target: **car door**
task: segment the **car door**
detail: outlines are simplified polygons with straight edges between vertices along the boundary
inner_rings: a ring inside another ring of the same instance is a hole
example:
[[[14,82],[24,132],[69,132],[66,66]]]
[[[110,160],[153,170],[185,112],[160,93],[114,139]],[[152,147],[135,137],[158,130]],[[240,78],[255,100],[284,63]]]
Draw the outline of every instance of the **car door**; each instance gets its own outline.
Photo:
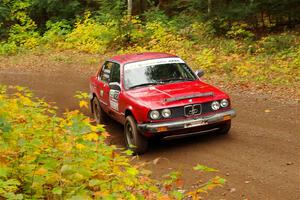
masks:
[[[113,118],[114,118],[119,121],[121,116],[120,110],[119,107],[119,97],[121,92],[120,79],[120,65],[117,63],[113,63],[111,70],[109,81],[109,88],[110,86],[109,95],[109,107]]]
[[[100,102],[103,109],[107,112],[109,111],[109,91],[110,89],[108,84],[109,82],[110,77],[111,69],[114,63],[108,61],[106,62],[105,62],[98,76],[98,85],[97,83],[98,98]]]

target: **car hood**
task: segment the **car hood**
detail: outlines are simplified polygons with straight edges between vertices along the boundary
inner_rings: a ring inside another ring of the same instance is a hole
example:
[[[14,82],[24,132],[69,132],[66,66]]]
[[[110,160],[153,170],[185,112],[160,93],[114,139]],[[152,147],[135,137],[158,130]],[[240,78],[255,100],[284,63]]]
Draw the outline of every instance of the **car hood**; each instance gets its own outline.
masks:
[[[152,109],[158,109],[162,108],[179,106],[189,104],[201,103],[220,99],[224,98],[228,98],[228,95],[216,88],[210,85],[199,80],[194,81],[173,83],[168,84],[137,88],[132,90],[127,91],[127,94],[136,101],[143,105]]]

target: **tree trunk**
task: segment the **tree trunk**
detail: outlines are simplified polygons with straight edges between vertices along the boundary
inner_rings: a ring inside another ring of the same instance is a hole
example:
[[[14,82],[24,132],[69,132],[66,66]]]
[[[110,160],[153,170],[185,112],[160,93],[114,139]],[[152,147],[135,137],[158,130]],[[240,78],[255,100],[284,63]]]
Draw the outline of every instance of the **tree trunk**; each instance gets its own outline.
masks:
[[[128,15],[131,16],[132,14],[132,6],[133,8],[132,0],[128,0]]]
[[[208,9],[207,12],[208,10],[208,15],[211,15],[212,9],[212,0],[208,0],[207,4],[208,2]]]
[[[264,28],[265,27],[264,18],[264,13],[265,12],[261,11],[261,15],[262,27]]]

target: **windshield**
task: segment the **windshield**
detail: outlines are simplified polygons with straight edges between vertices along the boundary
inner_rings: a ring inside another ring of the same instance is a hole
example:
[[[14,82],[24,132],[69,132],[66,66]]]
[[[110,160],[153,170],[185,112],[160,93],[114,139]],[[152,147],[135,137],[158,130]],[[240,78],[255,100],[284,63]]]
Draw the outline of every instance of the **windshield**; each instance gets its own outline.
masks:
[[[190,69],[181,59],[177,58],[165,58],[163,59],[158,59],[139,62],[127,64],[124,67],[124,85],[126,89],[131,89],[137,87],[147,86],[151,85],[164,84],[173,82],[186,81],[192,81],[196,79],[195,75],[194,75]]]

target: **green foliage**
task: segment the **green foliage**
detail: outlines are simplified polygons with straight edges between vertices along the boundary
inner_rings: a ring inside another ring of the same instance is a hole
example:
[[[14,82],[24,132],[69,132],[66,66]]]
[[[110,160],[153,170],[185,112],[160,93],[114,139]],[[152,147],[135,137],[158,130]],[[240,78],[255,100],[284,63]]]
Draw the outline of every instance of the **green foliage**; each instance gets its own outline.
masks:
[[[29,10],[28,12],[31,18],[42,28],[46,25],[47,21],[62,21],[75,19],[76,15],[83,13],[84,9],[80,0],[63,0],[65,1],[57,0],[30,0],[30,5]]]
[[[193,167],[194,170],[208,172],[216,172],[219,171],[213,168],[208,167],[203,165],[198,164],[197,166]]]
[[[104,53],[108,47],[108,45],[112,43],[117,36],[118,35],[118,31],[114,23],[115,22],[111,22],[106,24],[102,24],[96,23],[96,21],[90,18],[90,13],[86,13],[85,18],[81,21],[77,22],[74,29],[71,33],[66,36],[65,43],[61,46],[64,48],[70,48],[93,53]]]
[[[248,25],[244,23],[238,24],[240,23],[233,23],[232,26],[231,26],[229,31],[227,31],[226,35],[231,38],[241,39],[245,39],[252,40],[254,38],[254,34],[247,30],[248,26]]]
[[[225,55],[230,55],[236,53],[240,53],[240,50],[238,41],[237,41],[233,39],[229,39],[225,40],[219,40],[215,42],[218,42],[218,45],[220,49],[220,51],[224,52]]]
[[[183,199],[187,194],[177,191],[184,186],[179,172],[172,172],[165,176],[165,181],[159,182],[150,178],[147,170],[143,170],[140,165],[132,165],[124,154],[131,154],[127,151],[123,152],[114,146],[109,146],[105,141],[109,134],[105,132],[103,125],[92,125],[89,118],[83,115],[77,110],[65,112],[63,117],[57,117],[56,108],[33,95],[28,89],[21,87],[10,87],[7,93],[7,87],[0,84],[0,198],[13,199],[127,199]],[[219,177],[215,177],[193,192],[197,195],[222,184]],[[77,92],[76,97],[81,99],[80,105],[86,105],[85,100],[88,94]]]
[[[102,125],[95,126],[91,125],[89,119],[77,111],[71,111],[64,114],[64,118],[57,117],[55,109],[45,102],[40,99],[32,98],[33,94],[29,91],[21,87],[17,87],[17,91],[11,96],[7,95],[3,86],[1,86],[0,105],[0,149],[1,153],[0,180],[0,196],[10,199],[34,199],[41,198],[60,199],[80,197],[85,199],[98,198],[129,198],[134,196],[138,196],[146,198],[145,193],[159,197],[161,195],[158,188],[153,186],[154,183],[149,179],[139,172],[138,168],[129,164],[128,158],[119,153],[115,147],[106,145],[105,140],[107,136]]]
[[[27,49],[31,49],[39,45],[39,41],[40,37],[38,32],[35,31],[36,27],[33,21],[29,20],[30,21],[27,21],[23,24],[22,25],[16,24],[10,28],[9,35],[8,43],[13,43],[17,45],[18,46],[23,47]]]
[[[15,54],[17,52],[18,48],[16,44],[14,43],[0,43],[0,55],[4,55]]]
[[[10,10],[9,9],[6,4],[3,3],[5,2],[0,1],[0,38],[5,34],[6,30],[5,27],[6,29],[5,25],[4,25],[9,15]]]
[[[200,42],[204,39],[209,40],[215,35],[215,30],[212,25],[210,21],[205,23],[195,22],[191,24],[187,28],[189,31],[186,35],[194,41]],[[184,35],[184,32],[183,33]]]
[[[7,18],[8,19],[15,22],[9,29],[8,32],[8,36],[7,45],[1,45],[0,49],[1,49],[0,53],[14,53],[17,51],[17,47],[19,47],[27,49],[31,49],[39,45],[39,39],[40,37],[38,32],[37,31],[37,27],[35,23],[28,15],[28,9],[30,6],[30,1],[28,0],[24,1],[18,0],[14,0],[16,1],[4,1],[4,5],[5,5],[11,9]]]
[[[47,46],[52,46],[54,47],[58,45],[59,43],[64,41],[66,35],[70,33],[72,29],[72,28],[69,22],[65,20],[63,20],[61,21],[55,22],[49,21],[46,23],[46,27],[47,31],[44,34],[42,38],[42,42]]]
[[[2,22],[6,20],[9,13],[9,7],[8,9],[7,5],[5,5],[1,0],[0,5],[0,23],[4,23]]]
[[[231,1],[212,1],[211,13],[207,13],[208,1],[198,1],[194,0],[185,2],[181,0],[173,1],[168,4],[161,3],[159,7],[153,0],[144,8],[145,12],[138,16],[126,16],[126,1],[90,0],[92,1],[70,0],[65,1],[51,0],[38,1],[34,0],[5,0],[0,2],[0,8],[5,14],[0,13],[0,20],[1,34],[4,40],[0,44],[0,55],[11,54],[40,47],[52,48],[61,50],[70,49],[92,53],[104,54],[113,52],[124,53],[150,51],[167,52],[179,55],[195,68],[203,68],[209,73],[215,73],[219,75],[224,75],[233,81],[241,82],[272,84],[296,85],[298,81],[299,67],[299,35],[295,32],[288,32],[281,34],[266,35],[260,39],[252,33],[259,28],[263,25],[273,29],[279,19],[281,24],[287,19],[292,23],[296,16],[293,9],[289,14],[279,9],[289,8],[287,1],[280,3],[272,1],[251,2]],[[295,5],[296,0],[292,0],[289,5]],[[268,20],[263,16],[270,14]]]
[[[261,51],[266,53],[269,54],[274,54],[280,51],[282,51],[286,50],[290,48],[293,48],[294,44],[296,44],[296,38],[294,35],[286,34],[283,34],[279,35],[270,35],[266,37],[262,38],[262,40],[260,40],[259,44],[261,48]]]
[[[206,48],[198,52],[197,57],[195,59],[196,62],[200,69],[201,68],[205,69],[210,72],[216,71],[214,69],[215,64],[216,66],[216,61],[217,57],[215,53],[217,53],[212,49],[210,49]]]
[[[98,8],[95,12],[94,11],[96,20],[99,22],[108,23],[106,22],[116,21],[120,22],[124,15],[125,15],[126,7],[126,1],[120,0],[113,0],[115,1],[107,0],[95,0],[100,4],[99,9]]]
[[[164,11],[157,8],[153,8],[149,10],[144,13],[143,16],[145,17],[145,21],[148,22],[158,22],[162,24],[166,24],[168,23],[170,19],[169,18],[165,13]]]

